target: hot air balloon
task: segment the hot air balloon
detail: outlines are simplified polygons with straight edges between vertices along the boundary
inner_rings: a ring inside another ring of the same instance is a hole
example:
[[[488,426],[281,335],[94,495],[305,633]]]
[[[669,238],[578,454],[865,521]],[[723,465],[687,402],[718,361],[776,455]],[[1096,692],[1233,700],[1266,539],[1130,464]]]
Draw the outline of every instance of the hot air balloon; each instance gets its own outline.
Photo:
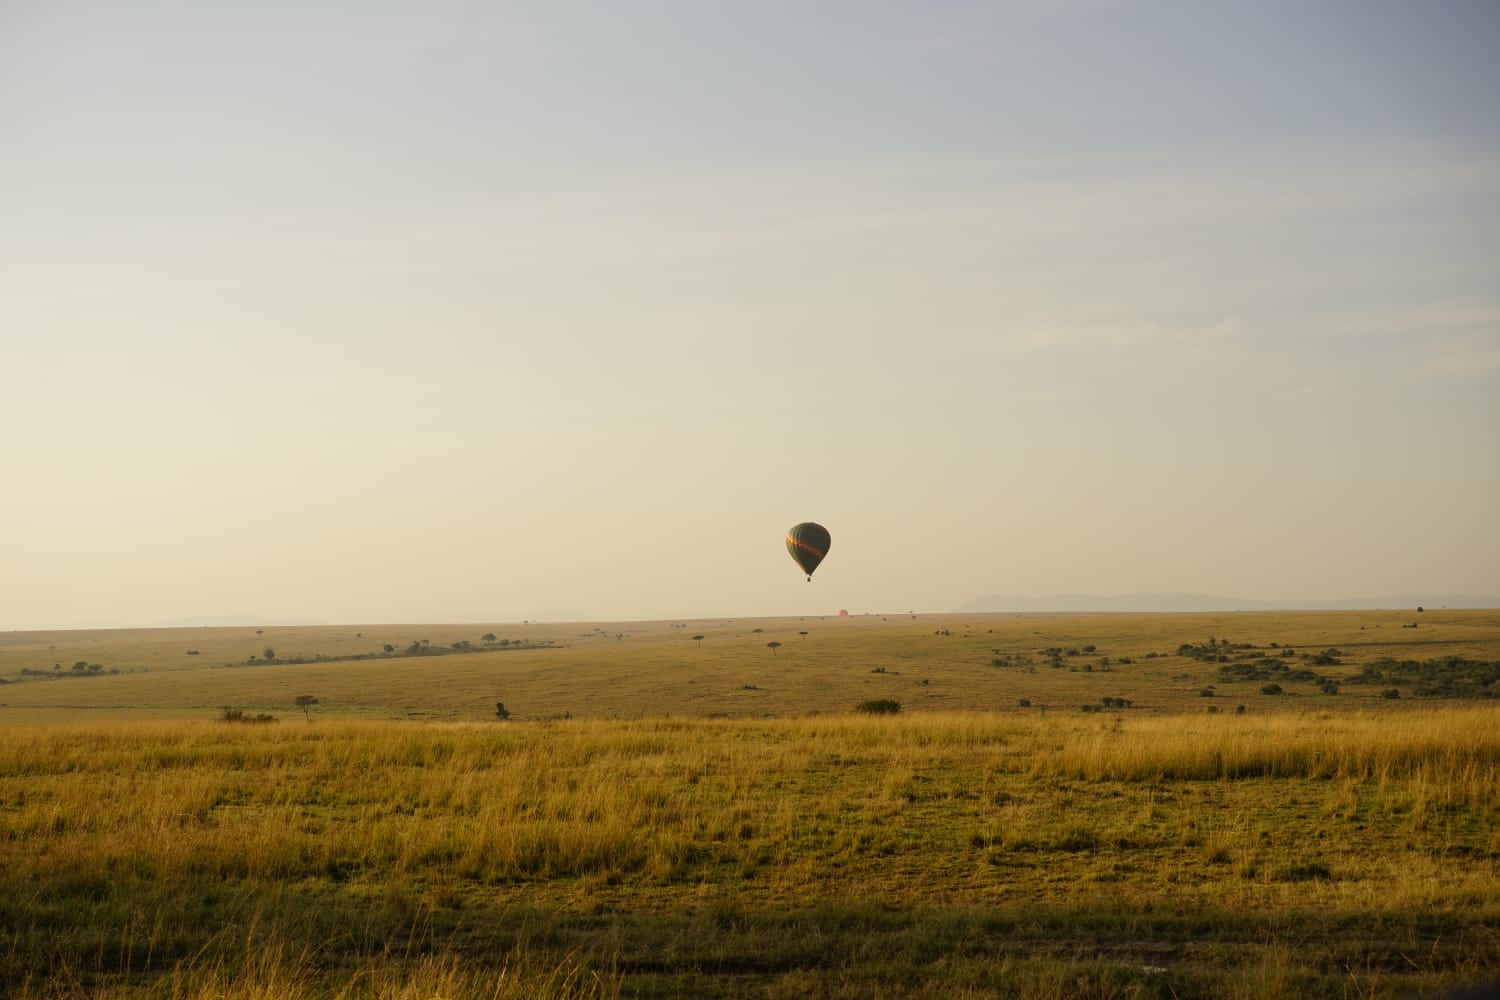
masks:
[[[807,575],[807,580],[811,582],[812,574],[827,554],[830,546],[830,535],[826,528],[816,523],[806,522],[795,525],[786,532],[786,545],[792,557]]]

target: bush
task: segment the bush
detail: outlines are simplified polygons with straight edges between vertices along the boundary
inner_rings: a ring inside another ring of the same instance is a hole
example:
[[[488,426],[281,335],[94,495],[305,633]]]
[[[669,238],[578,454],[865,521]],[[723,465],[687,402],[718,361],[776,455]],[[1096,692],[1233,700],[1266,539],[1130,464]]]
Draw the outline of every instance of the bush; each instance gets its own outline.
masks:
[[[1401,695],[1399,688],[1389,688],[1382,691],[1381,696],[1382,698],[1390,700],[1400,699]]]
[[[900,703],[891,699],[874,699],[859,703],[856,707],[857,711],[868,714],[894,714],[899,712],[901,708]]]
[[[1462,656],[1447,656],[1422,661],[1382,658],[1365,665],[1359,674],[1348,679],[1349,684],[1409,684],[1408,692],[1417,697],[1482,698],[1500,698],[1500,661],[1472,660]]]
[[[1291,882],[1324,881],[1332,880],[1333,876],[1330,868],[1326,863],[1319,861],[1314,861],[1302,864],[1290,866],[1276,873],[1278,880]]]
[[[1263,695],[1281,695],[1283,691],[1282,687],[1276,683],[1271,683],[1262,686],[1260,690]]]
[[[233,723],[264,724],[278,721],[275,716],[265,713],[259,713],[253,716],[246,713],[242,710],[225,706],[222,710],[221,721]]]

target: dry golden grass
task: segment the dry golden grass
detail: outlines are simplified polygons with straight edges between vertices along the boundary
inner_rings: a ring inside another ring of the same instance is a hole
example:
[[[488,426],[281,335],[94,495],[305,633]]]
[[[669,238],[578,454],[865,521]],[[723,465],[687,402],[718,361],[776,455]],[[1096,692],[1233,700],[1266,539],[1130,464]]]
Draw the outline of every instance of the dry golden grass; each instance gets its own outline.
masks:
[[[1202,712],[1201,689],[1212,682],[1226,711],[1243,702],[1256,711],[1269,708],[1256,683],[1220,681],[1215,665],[1176,656],[1179,645],[1216,639],[1307,651],[1338,647],[1344,662],[1320,672],[1339,678],[1380,657],[1423,660],[1446,655],[1500,658],[1500,611],[1425,611],[1170,615],[902,615],[639,623],[309,627],[78,632],[0,633],[0,681],[0,724],[73,717],[192,718],[229,705],[251,712],[292,713],[297,694],[316,694],[323,714],[354,718],[484,720],[502,700],[518,719],[789,716],[846,712],[868,698],[894,698],[908,711],[1016,711],[1022,698],[1070,711],[1106,696],[1131,700],[1132,714]],[[552,648],[489,650],[447,656],[236,666],[272,647],[280,659],[354,656],[427,639],[436,647],[480,639],[487,631],[502,639],[556,644]],[[1347,686],[1334,698],[1306,684],[1289,686],[1286,701],[1330,711],[1361,708],[1380,698],[1378,688]],[[21,670],[68,671],[79,660],[121,673],[49,680],[21,674]],[[1043,650],[1077,651],[1053,669]]]
[[[266,726],[129,724],[11,730],[0,743],[0,858],[4,865],[0,982],[39,995],[61,986],[159,991],[177,982],[192,996],[216,995],[226,978],[286,997],[353,989],[355,996],[448,975],[453,995],[483,995],[503,972],[538,995],[584,992],[757,992],[775,985],[865,996],[923,976],[932,995],[1009,980],[1036,994],[1060,971],[1098,987],[1170,980],[1177,995],[1234,992],[1240,979],[1283,997],[1329,985],[1329,962],[1360,969],[1374,993],[1497,972],[1500,711],[1483,707],[1311,720],[1286,716],[1119,720],[950,714],[888,719],[578,721],[528,726],[335,723]],[[1280,993],[1258,979],[1279,967],[1287,979]],[[857,965],[827,963],[853,947]]]
[[[1372,657],[1497,656],[1500,614],[1426,612],[1418,629],[1400,628],[1411,615],[981,617],[940,621],[664,623],[626,632],[550,626],[557,649],[250,667],[156,661],[180,636],[138,654],[136,673],[6,684],[0,740],[0,993],[15,996],[265,997],[760,996],[1390,996],[1500,976],[1500,704],[1383,699],[1352,684],[1329,696],[1309,684],[1272,698],[1174,650],[1209,638],[1345,652],[1334,672],[1347,676]],[[328,635],[312,632],[224,640],[286,656],[315,654]],[[221,703],[274,710],[283,721],[259,726],[214,721]],[[90,638],[99,663],[131,657],[129,633]],[[894,718],[851,714],[854,702],[896,696],[907,708]],[[55,641],[10,635],[4,648],[11,668]],[[500,627],[401,634],[446,643]],[[303,690],[323,698],[310,724],[289,703]],[[1082,713],[1104,694],[1133,700],[1130,710]],[[506,723],[491,717],[500,698],[524,718]],[[472,722],[392,721],[411,712]],[[1039,651],[1063,648],[1059,668]]]

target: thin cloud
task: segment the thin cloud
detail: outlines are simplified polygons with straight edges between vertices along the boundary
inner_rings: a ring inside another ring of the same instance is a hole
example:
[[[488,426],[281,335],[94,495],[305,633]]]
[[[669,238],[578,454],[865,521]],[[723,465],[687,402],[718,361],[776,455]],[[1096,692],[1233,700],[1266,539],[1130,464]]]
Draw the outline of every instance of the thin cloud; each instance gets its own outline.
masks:
[[[1227,317],[1207,326],[1187,326],[1137,322],[1041,326],[1000,334],[989,340],[971,345],[972,352],[994,354],[1034,354],[1050,352],[1083,351],[1092,353],[1102,351],[1120,352],[1167,347],[1177,349],[1190,344],[1210,342],[1236,336],[1240,326],[1237,317]]]
[[[1441,375],[1458,376],[1478,376],[1500,370],[1500,340],[1488,339],[1459,345],[1448,345],[1428,362],[1428,370]]]
[[[1500,303],[1470,300],[1453,300],[1418,304],[1359,315],[1345,321],[1332,329],[1334,335],[1355,337],[1468,333],[1487,333],[1492,336],[1500,335]]]

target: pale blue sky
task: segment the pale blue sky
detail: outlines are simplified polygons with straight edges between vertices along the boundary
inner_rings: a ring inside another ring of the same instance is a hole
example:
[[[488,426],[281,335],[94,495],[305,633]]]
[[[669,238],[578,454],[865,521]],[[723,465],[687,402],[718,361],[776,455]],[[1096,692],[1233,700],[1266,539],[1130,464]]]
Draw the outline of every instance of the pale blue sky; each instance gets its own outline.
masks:
[[[1399,593],[1500,595],[1500,36],[1495,3],[577,3],[9,3],[0,17],[0,627],[148,623],[216,615],[344,622],[636,618],[955,608],[980,595],[1176,591],[1319,600]],[[831,528],[833,553],[809,586],[783,550],[784,528],[809,518]]]

